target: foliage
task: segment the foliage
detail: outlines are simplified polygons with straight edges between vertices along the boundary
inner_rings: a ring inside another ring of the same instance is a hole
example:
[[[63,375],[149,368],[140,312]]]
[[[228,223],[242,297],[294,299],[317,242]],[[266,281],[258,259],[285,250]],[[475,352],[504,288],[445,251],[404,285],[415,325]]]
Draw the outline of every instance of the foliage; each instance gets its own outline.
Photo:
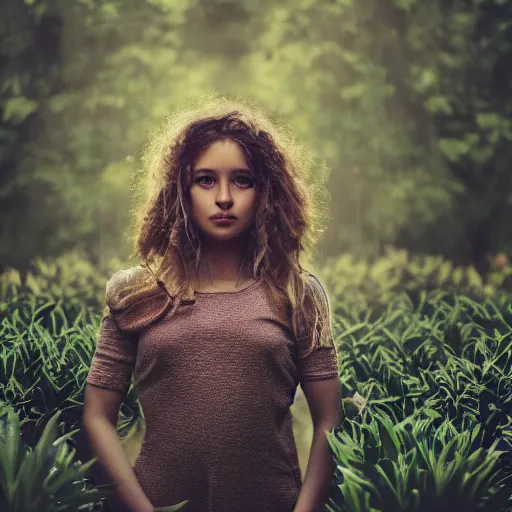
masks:
[[[62,301],[70,314],[69,318],[75,317],[83,307],[99,310],[104,305],[106,281],[117,271],[124,266],[129,266],[131,262],[123,261],[118,258],[112,258],[100,268],[94,267],[84,254],[76,250],[72,250],[54,259],[47,259],[37,258],[31,263],[32,270],[26,273],[23,281],[19,271],[14,268],[7,267],[0,276],[0,296],[5,299],[5,303],[0,305],[0,311],[8,309],[8,303],[14,304],[19,300],[18,295],[25,293],[38,297],[45,297]]]
[[[85,381],[95,348],[101,320],[101,315],[82,306],[76,315],[76,302],[70,307],[66,301],[45,296],[39,297],[21,292],[17,301],[10,304],[9,314],[2,319],[0,326],[1,349],[0,354],[0,400],[14,408],[23,422],[23,438],[28,445],[34,446],[49,418],[57,411],[62,412],[63,435],[81,426]],[[132,382],[121,407],[118,429],[121,438],[129,437],[143,416]]]
[[[484,271],[487,254],[506,246],[510,237],[511,175],[509,168],[512,128],[509,61],[512,48],[512,2],[497,0],[461,2],[382,0],[330,2],[320,1],[280,2],[269,7],[260,26],[264,27],[244,68],[259,99],[291,123],[319,157],[327,158],[334,170],[331,185],[337,196],[333,206],[333,229],[323,251],[331,255],[341,251],[374,256],[381,253],[382,244],[389,243],[427,253],[435,251],[460,264],[474,264],[479,271]]]
[[[488,298],[499,304],[506,304],[512,296],[512,269],[508,269],[492,272],[484,276],[480,275],[473,266],[458,266],[440,256],[411,255],[406,250],[387,247],[386,254],[371,261],[345,254],[329,259],[326,264],[318,268],[318,273],[336,300],[362,311],[369,309],[380,311],[387,310],[390,303],[401,293],[405,293],[414,300],[421,292],[440,290],[451,293],[462,294],[480,300]]]
[[[2,404],[0,408],[0,470],[0,509],[11,512],[72,512],[90,510],[95,502],[110,495],[113,490],[88,489],[84,475],[96,460],[93,459],[84,464],[75,460],[75,449],[70,449],[67,442],[78,430],[70,432],[64,436],[58,437],[58,420],[61,413],[57,412],[47,423],[40,440],[34,448],[26,447],[21,440],[20,432],[22,423],[12,409]]]
[[[448,418],[438,427],[433,427],[433,419],[440,416],[428,408],[422,412],[423,420],[412,416],[398,424],[393,424],[387,415],[377,413],[359,423],[348,420],[346,429],[338,433],[326,433],[337,462],[336,485],[337,501],[330,499],[328,505],[329,512],[389,512],[400,510],[411,512],[427,512],[435,509],[440,512],[499,511],[509,504],[512,473],[507,475],[499,466],[498,459],[506,452],[496,450],[497,439],[487,451],[479,446],[481,434],[479,426],[466,418],[463,431],[456,431]]]
[[[0,26],[3,56],[7,64],[1,71],[0,110],[2,117],[0,163],[0,215],[3,238],[0,250],[0,262],[25,274],[36,257],[48,258],[74,248],[87,254],[94,265],[102,265],[103,260],[130,251],[124,232],[129,221],[130,187],[140,148],[150,127],[161,119],[169,108],[203,90],[208,69],[214,68],[215,62],[206,62],[202,68],[188,71],[187,57],[174,30],[183,22],[184,9],[180,2],[166,2],[167,13],[164,17],[157,2],[126,1],[122,3],[101,0],[69,2],[9,0],[2,4],[0,18],[10,21]],[[26,227],[30,226],[31,236],[26,236]]]
[[[405,0],[284,1],[224,0],[181,2],[174,0],[84,0],[68,2],[6,0],[0,8],[0,35],[3,61],[0,96],[0,213],[2,238],[0,264],[20,270],[23,279],[35,257],[54,257],[74,247],[86,253],[93,264],[100,266],[112,256],[130,252],[125,230],[129,220],[130,188],[149,129],[162,121],[167,111],[213,89],[251,99],[292,127],[317,159],[325,159],[333,170],[329,187],[334,192],[332,228],[323,242],[322,252],[328,257],[343,251],[375,258],[387,242],[423,253],[438,253],[462,266],[473,264],[480,273],[485,271],[487,254],[510,249],[511,179],[512,97],[510,93],[512,0],[433,1]]]
[[[389,306],[387,311],[372,319],[372,311],[338,315],[339,323],[335,328],[338,333],[339,358],[338,362],[344,394],[349,395],[356,393],[374,408],[386,413],[397,422],[401,422],[421,407],[427,407],[439,413],[439,418],[449,417],[457,428],[462,428],[461,422],[466,414],[481,422],[484,436],[483,442],[488,446],[498,431],[512,440],[512,377],[509,371],[512,360],[512,305],[501,310],[490,300],[480,304],[464,296],[453,296],[437,291],[430,294],[422,293],[419,303],[415,304],[409,299],[398,297]]]
[[[327,434],[337,463],[336,485],[332,489],[329,503],[331,512],[407,510],[411,511],[444,510],[458,511],[481,510],[502,511],[512,495],[512,382],[512,301],[499,307],[488,299],[479,303],[463,295],[451,295],[438,290],[420,292],[416,302],[405,294],[399,294],[389,303],[386,311],[354,309],[350,299],[338,298],[335,303],[335,341],[338,348],[338,365],[343,396],[344,414],[338,435]]]
[[[345,415],[340,426],[342,437],[329,439],[339,467],[329,501],[333,511],[375,510],[380,511],[402,509],[419,512],[430,507],[441,508],[460,498],[466,507],[459,510],[497,510],[512,493],[509,480],[512,473],[512,376],[509,370],[512,364],[512,303],[508,294],[500,295],[498,301],[475,292],[482,289],[482,280],[473,282],[474,297],[435,288],[421,289],[426,283],[419,278],[419,283],[402,293],[396,283],[383,302],[345,291],[332,299],[335,339]],[[0,383],[0,400],[9,403],[22,419],[24,438],[33,447],[40,437],[39,430],[58,409],[62,412],[62,431],[69,434],[79,425],[83,400],[83,389],[94,349],[100,317],[85,307],[74,317],[73,309],[56,299],[19,293],[17,302],[9,304],[9,317],[2,319],[0,361],[5,378]],[[143,415],[132,383],[122,407],[118,430],[121,437],[129,436]],[[385,269],[407,267],[412,264],[403,253],[389,255],[387,266],[378,261],[367,269],[375,281],[364,290],[369,295]],[[349,268],[344,275],[354,274],[354,282],[360,285],[359,276]],[[400,450],[392,452],[394,438],[400,439]],[[340,266],[338,270],[341,279],[345,273]]]

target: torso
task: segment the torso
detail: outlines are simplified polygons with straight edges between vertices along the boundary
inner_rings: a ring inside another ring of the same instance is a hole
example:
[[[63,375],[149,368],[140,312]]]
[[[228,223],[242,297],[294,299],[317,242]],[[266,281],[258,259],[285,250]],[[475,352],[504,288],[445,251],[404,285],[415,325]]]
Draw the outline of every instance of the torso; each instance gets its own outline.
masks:
[[[134,371],[134,384],[144,415],[146,427],[144,441],[134,467],[135,476],[155,508],[191,500],[186,508],[192,512],[271,512],[291,510],[298,499],[302,483],[297,451],[294,440],[290,408],[300,377],[297,365],[297,347],[287,319],[281,317],[281,310],[269,300],[260,280],[240,281],[237,291],[197,295],[195,303],[179,307],[173,316],[167,314],[141,333],[137,341],[137,353]]]

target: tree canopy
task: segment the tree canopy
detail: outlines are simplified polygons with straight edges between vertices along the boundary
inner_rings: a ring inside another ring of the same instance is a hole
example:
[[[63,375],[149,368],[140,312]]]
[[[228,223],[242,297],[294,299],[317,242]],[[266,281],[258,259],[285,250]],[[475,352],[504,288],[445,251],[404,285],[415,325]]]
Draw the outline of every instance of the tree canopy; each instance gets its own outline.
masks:
[[[131,183],[150,130],[164,119],[169,110],[212,90],[249,99],[291,127],[321,164],[331,168],[327,186],[332,196],[332,222],[320,248],[324,257],[347,251],[357,255],[378,256],[387,243],[423,253],[440,254],[460,264],[472,264],[484,271],[488,256],[498,251],[511,251],[512,207],[512,0],[364,0],[295,0],[271,1],[85,0],[5,0],[0,7],[1,69],[0,111],[0,265],[26,270],[34,257],[53,257],[72,248],[81,248],[96,265],[121,252],[127,254]]]

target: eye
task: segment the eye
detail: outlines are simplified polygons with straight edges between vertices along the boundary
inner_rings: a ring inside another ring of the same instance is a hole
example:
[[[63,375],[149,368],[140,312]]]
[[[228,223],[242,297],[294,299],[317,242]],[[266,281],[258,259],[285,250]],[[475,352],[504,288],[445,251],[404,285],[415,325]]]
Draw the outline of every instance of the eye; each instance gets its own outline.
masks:
[[[196,183],[201,183],[201,180],[207,179],[211,179],[211,176],[203,176],[195,180]]]
[[[254,184],[253,180],[245,176],[238,176],[234,179],[238,181],[242,180],[242,184],[246,185],[242,188],[249,188],[254,185]],[[212,176],[207,175],[199,177],[194,181],[197,183],[202,183],[206,185],[210,184],[201,180],[209,179],[213,179]]]
[[[247,187],[244,188],[250,188],[254,183],[252,182],[254,181],[249,178],[245,176],[239,176],[235,179],[241,180],[245,180]]]

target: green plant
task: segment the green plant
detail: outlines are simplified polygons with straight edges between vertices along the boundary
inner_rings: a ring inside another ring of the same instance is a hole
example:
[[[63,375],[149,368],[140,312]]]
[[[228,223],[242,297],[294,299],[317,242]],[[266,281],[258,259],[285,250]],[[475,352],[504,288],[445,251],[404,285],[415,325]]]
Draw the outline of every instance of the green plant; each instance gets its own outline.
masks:
[[[94,464],[95,458],[83,464],[75,460],[75,450],[69,448],[67,442],[78,430],[73,431],[57,439],[59,411],[48,422],[35,448],[28,447],[21,441],[21,424],[17,415],[10,407],[2,406],[0,410],[0,490],[0,509],[11,512],[75,512],[81,508],[93,505],[97,501],[110,495],[113,491],[108,489],[86,488],[85,472]]]
[[[128,263],[124,263],[118,258],[111,258],[103,268],[97,268],[82,254],[76,250],[61,254],[59,257],[49,260],[37,258],[31,264],[32,269],[22,278],[19,271],[14,268],[7,267],[0,276],[0,295],[7,300],[2,306],[3,311],[9,311],[8,304],[15,304],[21,296],[28,294],[34,297],[41,297],[48,302],[52,299],[56,301],[60,300],[67,304],[71,301],[73,304],[68,306],[69,309],[78,305],[95,310],[103,306],[105,294],[105,285],[111,275]]]
[[[506,452],[496,450],[497,439],[487,451],[479,445],[481,438],[480,425],[474,423],[469,416],[465,417],[463,431],[457,431],[448,419],[435,428],[433,421],[438,415],[433,411],[428,412],[426,419],[420,419],[414,415],[395,426],[387,415],[380,413],[369,414],[366,410],[362,424],[349,420],[346,428],[337,433],[327,433],[327,437],[337,463],[336,482],[327,507],[330,512],[394,512],[398,510],[410,512],[465,512],[476,511],[495,512],[507,506],[512,490],[511,482],[512,474],[506,474],[498,465],[498,459]]]
[[[388,304],[396,301],[399,294],[406,294],[416,301],[423,292],[442,292],[466,296],[476,300],[482,301],[488,298],[499,304],[510,302],[510,290],[504,285],[506,276],[511,271],[505,270],[482,277],[472,266],[456,266],[439,256],[429,256],[411,255],[405,250],[398,250],[388,246],[386,255],[380,257],[372,262],[366,261],[349,254],[344,254],[330,260],[317,271],[335,300],[339,299],[343,302],[350,302],[352,310],[356,305],[359,311],[372,308],[381,312],[387,309]],[[501,280],[496,277],[499,273]]]
[[[61,412],[65,433],[80,426],[86,378],[94,351],[100,324],[101,315],[81,306],[78,316],[72,316],[64,300],[45,300],[40,297],[22,294],[16,306],[11,305],[10,315],[0,320],[0,337],[2,341],[0,351],[0,401],[12,406],[23,422],[23,439],[29,446],[33,446],[48,418],[58,410]],[[142,413],[132,382],[121,407],[118,427],[121,439],[126,437],[141,419]]]

